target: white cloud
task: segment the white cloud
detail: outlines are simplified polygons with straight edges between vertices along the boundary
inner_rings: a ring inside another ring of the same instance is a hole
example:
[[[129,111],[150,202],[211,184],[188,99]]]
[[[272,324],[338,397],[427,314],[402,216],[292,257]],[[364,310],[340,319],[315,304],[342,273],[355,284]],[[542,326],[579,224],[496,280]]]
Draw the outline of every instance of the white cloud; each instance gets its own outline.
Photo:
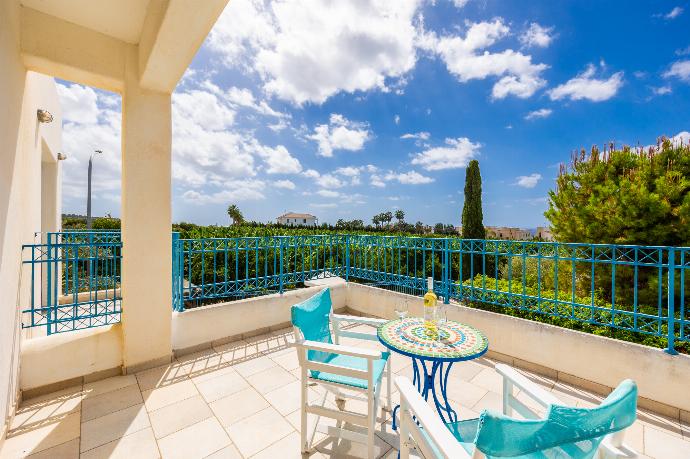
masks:
[[[323,189],[319,190],[315,193],[323,197],[331,198],[335,198],[341,196],[339,192],[331,190],[327,190]]]
[[[87,183],[87,166],[89,158],[95,150],[102,150],[103,154],[94,157],[93,166],[92,196],[95,204],[95,213],[105,200],[118,205],[106,211],[119,215],[121,164],[121,119],[117,98],[110,94],[77,84],[65,85],[58,83],[57,88],[63,113],[62,152],[68,156],[63,163],[62,182],[65,210],[82,212],[85,208]]]
[[[394,117],[394,121],[396,125],[398,125],[400,121],[400,116],[396,114]]]
[[[424,49],[428,50],[441,57],[449,71],[462,83],[475,79],[484,79],[492,76],[501,78],[493,85],[492,98],[499,99],[512,95],[521,98],[528,98],[547,83],[541,77],[541,73],[548,67],[544,64],[532,64],[531,56],[509,49],[498,52],[488,51],[495,43],[509,34],[510,28],[500,18],[490,22],[474,23],[470,25],[463,38],[459,36],[447,36],[439,37],[433,32],[422,34],[418,44]]]
[[[541,174],[537,173],[532,174],[527,176],[517,176],[515,184],[518,186],[526,188],[534,188],[542,178]]]
[[[459,8],[463,8],[469,1],[470,0],[452,0],[455,7]]]
[[[334,208],[338,207],[338,204],[334,203],[313,203],[309,204],[309,206],[314,208],[321,209],[325,209]]]
[[[652,92],[656,95],[665,95],[669,94],[673,91],[672,90],[670,86],[662,86],[658,87],[652,87]]]
[[[687,48],[677,49],[674,53],[678,56],[690,55],[690,46],[685,47]]]
[[[667,78],[675,77],[685,82],[690,82],[690,60],[684,60],[673,63],[669,70],[662,75]]]
[[[404,173],[396,173],[390,172],[383,177],[384,180],[389,181],[397,181],[402,184],[416,185],[419,184],[426,184],[434,182],[433,178],[422,175],[415,171],[411,171]]]
[[[385,182],[381,176],[375,174],[371,176],[370,181],[371,185],[375,187],[382,188],[386,186]]]
[[[401,77],[413,67],[416,60],[414,19],[420,0],[340,2],[328,3],[317,0],[292,0],[270,3],[259,0],[233,0],[228,5],[209,36],[209,43],[212,49],[222,54],[226,63],[231,66],[239,65],[258,72],[266,92],[299,105],[308,102],[321,103],[338,92],[366,91],[373,89],[387,90],[386,79]]]
[[[430,136],[430,133],[425,131],[421,131],[423,132],[413,133],[408,133],[404,134],[399,138],[404,139],[411,139],[424,140],[428,140]]]
[[[182,194],[183,199],[188,202],[200,205],[247,201],[263,200],[265,197],[262,191],[265,187],[265,182],[257,180],[237,180],[235,181],[228,181],[224,183],[224,190],[212,193],[207,193],[202,191],[188,190]]]
[[[345,167],[342,167],[335,170],[334,173],[350,177],[358,176],[361,172],[361,168],[349,166]]]
[[[666,19],[669,20],[674,19],[681,15],[684,11],[682,7],[676,6],[671,11],[664,15],[662,16]]]
[[[296,186],[292,181],[288,180],[279,180],[273,183],[274,187],[282,189],[291,190],[295,190]]]
[[[532,47],[534,46],[543,48],[548,46],[554,38],[553,31],[553,27],[544,27],[535,22],[532,22],[527,30],[519,37],[519,41],[526,47]]]
[[[302,166],[299,160],[290,154],[286,147],[279,145],[274,148],[262,145],[253,139],[252,144],[253,150],[263,159],[267,167],[266,172],[269,174],[296,174],[302,171]]]
[[[464,136],[456,139],[450,138],[445,139],[446,146],[429,148],[415,155],[410,163],[421,166],[426,170],[437,170],[461,168],[465,167],[471,159],[475,157],[481,145],[478,143],[474,143]]]
[[[58,83],[57,88],[60,103],[63,113],[63,120],[66,122],[73,122],[83,124],[94,124],[98,123],[98,116],[99,112],[97,104],[97,94],[92,88],[76,84],[66,85]]]
[[[362,149],[365,142],[372,136],[366,123],[355,122],[348,120],[339,114],[330,114],[329,124],[323,124],[317,125],[314,129],[314,134],[307,136],[310,140],[315,140],[318,144],[319,155],[327,157],[333,156],[333,150],[340,150],[357,151]]]
[[[590,64],[584,71],[568,81],[550,90],[548,93],[551,100],[560,100],[566,98],[573,100],[580,100],[585,99],[596,102],[604,101],[613,97],[623,85],[623,72],[617,72],[607,79],[599,79],[595,78],[596,69],[594,65]]]
[[[529,112],[525,117],[526,120],[530,120],[540,118],[545,118],[551,115],[552,113],[552,109],[551,109],[544,108]]]

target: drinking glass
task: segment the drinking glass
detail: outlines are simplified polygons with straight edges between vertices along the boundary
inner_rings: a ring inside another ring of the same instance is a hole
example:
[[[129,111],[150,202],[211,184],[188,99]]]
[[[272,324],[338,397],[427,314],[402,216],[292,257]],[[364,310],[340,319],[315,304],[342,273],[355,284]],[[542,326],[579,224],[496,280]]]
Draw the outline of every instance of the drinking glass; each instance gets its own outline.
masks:
[[[396,303],[395,310],[395,312],[399,319],[405,319],[407,316],[409,308],[407,299],[403,301],[400,301]]]

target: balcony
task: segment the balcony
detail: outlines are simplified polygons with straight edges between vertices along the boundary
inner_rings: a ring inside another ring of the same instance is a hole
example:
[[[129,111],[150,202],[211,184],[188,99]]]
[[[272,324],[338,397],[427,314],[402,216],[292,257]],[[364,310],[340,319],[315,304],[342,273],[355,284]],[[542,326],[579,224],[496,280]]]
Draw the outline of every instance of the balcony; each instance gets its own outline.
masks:
[[[34,453],[31,457],[120,457],[250,457],[254,458],[299,457],[299,377],[297,357],[290,345],[293,333],[289,328],[214,346],[206,350],[177,357],[173,363],[131,375],[119,376],[73,386],[25,401],[18,411],[1,454],[2,458]],[[454,366],[450,377],[449,396],[461,418],[476,417],[482,409],[501,409],[501,378],[492,368],[497,358],[488,357]],[[665,459],[687,457],[690,452],[690,425],[645,409],[639,409],[637,422],[626,434],[627,442],[646,457]],[[589,407],[604,398],[600,393],[538,373],[519,370],[568,404]],[[364,445],[331,438],[317,432],[315,451],[310,457],[366,457]],[[377,438],[377,457],[397,458],[397,436],[391,429],[390,413],[381,411],[379,415]],[[412,377],[410,359],[394,355],[392,363],[395,374]],[[345,409],[362,412],[363,406],[346,405]],[[313,399],[323,399],[323,394],[311,389]],[[327,397],[324,403],[335,406],[333,400]],[[372,333],[372,328],[363,326],[361,331]]]
[[[299,370],[289,320],[290,307],[328,286],[336,311],[393,319],[396,303],[408,302],[411,315],[421,315],[421,295],[426,277],[433,277],[435,290],[448,304],[448,318],[474,325],[489,337],[489,353],[483,358],[454,365],[448,385],[448,396],[461,418],[475,417],[484,409],[501,410],[501,379],[492,366],[497,362],[506,362],[571,406],[596,405],[622,378],[633,378],[640,388],[638,419],[626,435],[626,442],[646,458],[690,457],[690,402],[686,396],[690,370],[690,358],[674,349],[686,349],[688,324],[684,295],[686,256],[684,248],[636,247],[341,235],[292,237],[186,240],[173,236],[172,361],[144,368],[123,368],[122,338],[128,302],[120,297],[118,261],[124,248],[114,235],[83,234],[57,236],[51,243],[25,247],[25,269],[34,283],[26,288],[20,382],[25,397],[13,420],[0,457],[258,457],[299,456]],[[576,292],[579,274],[604,271],[610,277],[619,298],[642,298],[644,272],[667,279],[655,285],[655,311],[640,299],[631,304],[603,301],[594,288],[587,299]],[[364,445],[316,433],[312,457],[366,457]],[[391,413],[378,412],[377,457],[397,457],[398,436],[391,428]],[[527,275],[507,268],[515,260],[534,260],[542,280],[536,293],[528,288]],[[657,341],[657,348],[596,335],[603,330],[628,332]],[[595,335],[530,319],[568,319],[594,328]],[[394,373],[412,378],[411,360],[394,353],[392,363]],[[335,400],[311,386],[309,393],[314,400],[336,408]],[[365,405],[348,401],[344,409],[364,413]],[[630,268],[636,283],[616,274]],[[376,330],[360,324],[355,330],[371,334]],[[379,344],[354,341],[346,344],[375,347]],[[511,310],[532,313],[528,318],[516,317]],[[479,299],[496,310],[477,306]],[[564,274],[563,264],[576,267]]]

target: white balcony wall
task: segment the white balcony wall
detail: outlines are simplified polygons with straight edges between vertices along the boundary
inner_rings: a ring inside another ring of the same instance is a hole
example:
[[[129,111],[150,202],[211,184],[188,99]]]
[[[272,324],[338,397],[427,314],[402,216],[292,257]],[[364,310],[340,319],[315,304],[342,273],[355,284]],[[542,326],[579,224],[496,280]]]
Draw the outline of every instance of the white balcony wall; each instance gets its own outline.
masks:
[[[61,151],[61,111],[53,78],[26,70],[20,51],[20,9],[19,3],[4,1],[0,3],[0,70],[0,149],[0,293],[0,394],[0,443],[4,435],[8,418],[13,414],[19,391],[18,385],[20,332],[19,298],[28,296],[30,283],[22,282],[20,292],[20,275],[26,277],[28,269],[21,270],[21,245],[34,242],[34,233],[42,230],[46,224],[53,228],[61,213],[59,196],[47,190],[59,184],[59,165],[56,154]],[[39,123],[36,114],[38,109],[48,110],[53,116],[53,122],[49,124]],[[42,210],[42,197],[49,197]]]

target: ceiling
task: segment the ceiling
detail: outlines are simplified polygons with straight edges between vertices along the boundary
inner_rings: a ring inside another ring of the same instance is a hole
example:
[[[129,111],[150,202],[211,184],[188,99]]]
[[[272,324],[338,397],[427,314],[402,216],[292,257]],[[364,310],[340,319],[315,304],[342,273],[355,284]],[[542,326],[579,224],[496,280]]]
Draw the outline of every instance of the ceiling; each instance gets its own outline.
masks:
[[[23,6],[37,10],[44,13],[107,35],[134,45],[139,42],[148,6],[150,0],[20,0]]]

